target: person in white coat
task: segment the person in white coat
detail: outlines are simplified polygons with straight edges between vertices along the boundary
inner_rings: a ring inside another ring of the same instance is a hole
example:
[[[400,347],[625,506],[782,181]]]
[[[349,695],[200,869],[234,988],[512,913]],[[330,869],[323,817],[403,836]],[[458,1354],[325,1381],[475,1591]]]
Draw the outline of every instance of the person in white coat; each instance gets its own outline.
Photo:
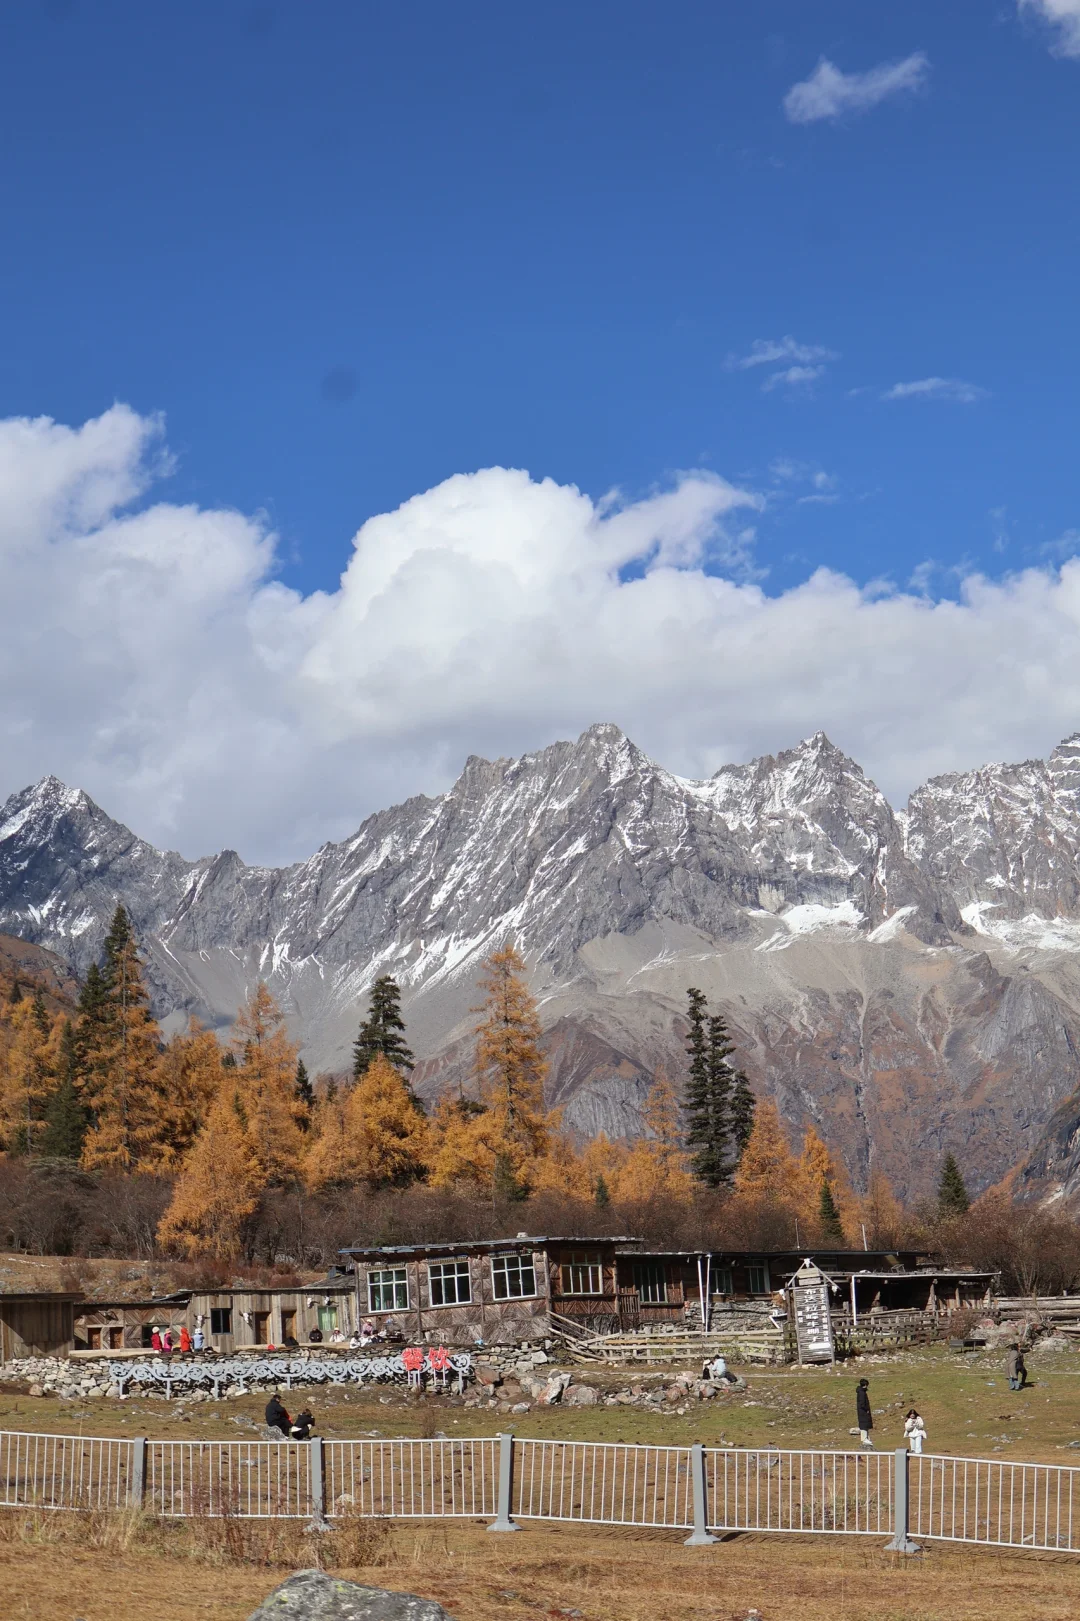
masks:
[[[926,1438],[926,1432],[924,1422],[921,1416],[915,1409],[911,1409],[905,1417],[904,1436],[908,1444],[909,1450],[913,1455],[921,1456]]]

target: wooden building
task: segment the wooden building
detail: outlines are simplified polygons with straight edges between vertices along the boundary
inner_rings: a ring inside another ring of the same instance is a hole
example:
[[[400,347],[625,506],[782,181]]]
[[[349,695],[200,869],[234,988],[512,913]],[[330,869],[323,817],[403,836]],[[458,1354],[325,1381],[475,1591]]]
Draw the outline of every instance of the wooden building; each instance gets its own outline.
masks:
[[[153,1328],[163,1329],[168,1326],[178,1330],[181,1323],[186,1321],[191,1294],[184,1292],[166,1296],[156,1296],[147,1301],[124,1300],[112,1302],[82,1301],[76,1311],[74,1326],[74,1349],[82,1351],[150,1350]]]
[[[301,1346],[334,1344],[339,1334],[347,1341],[357,1326],[353,1278],[344,1274],[311,1284],[268,1288],[249,1286],[192,1292],[183,1318],[190,1332],[201,1326],[208,1345],[222,1354],[271,1345],[281,1346],[291,1339]]]
[[[620,1326],[616,1251],[635,1242],[626,1238],[560,1238],[519,1234],[516,1239],[383,1247],[352,1247],[341,1252],[353,1266],[358,1314],[395,1338],[451,1344],[506,1343],[545,1336],[563,1318],[591,1331],[613,1331]]]
[[[71,1351],[74,1339],[74,1313],[82,1297],[77,1292],[44,1292],[0,1294],[0,1362],[34,1356],[63,1356]]]

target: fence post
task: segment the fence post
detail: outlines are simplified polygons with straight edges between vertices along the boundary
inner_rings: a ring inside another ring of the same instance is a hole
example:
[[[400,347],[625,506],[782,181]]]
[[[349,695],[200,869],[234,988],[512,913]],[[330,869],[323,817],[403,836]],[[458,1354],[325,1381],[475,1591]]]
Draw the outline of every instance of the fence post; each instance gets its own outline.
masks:
[[[312,1523],[319,1528],[327,1529],[324,1456],[324,1444],[321,1437],[312,1436],[307,1443],[309,1450],[309,1483]]]
[[[144,1504],[146,1488],[148,1440],[144,1437],[132,1439],[131,1461],[128,1479],[128,1503],[130,1507],[142,1510]]]
[[[514,1438],[512,1434],[503,1434],[498,1437],[499,1445],[498,1490],[496,1520],[488,1527],[488,1531],[501,1532],[513,1532],[522,1529],[512,1520],[513,1456]]]
[[[690,1446],[690,1467],[693,1513],[693,1531],[684,1544],[690,1546],[701,1546],[715,1543],[718,1539],[707,1530],[707,1498],[704,1448],[701,1443]]]
[[[886,1549],[904,1554],[913,1554],[921,1551],[920,1546],[909,1537],[909,1454],[906,1448],[898,1448],[895,1452],[893,1522],[894,1534],[886,1545]]]

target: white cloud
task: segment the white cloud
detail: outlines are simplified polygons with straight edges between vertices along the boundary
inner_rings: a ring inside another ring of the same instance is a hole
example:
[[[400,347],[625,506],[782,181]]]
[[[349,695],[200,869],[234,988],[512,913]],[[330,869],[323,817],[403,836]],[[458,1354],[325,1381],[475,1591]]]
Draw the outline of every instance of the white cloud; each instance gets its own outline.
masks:
[[[881,64],[862,73],[845,74],[824,56],[807,80],[795,84],[784,97],[783,106],[789,121],[801,124],[866,112],[893,95],[921,90],[925,85],[930,65],[926,53],[916,52],[900,61]],[[1052,5],[1064,0],[1046,0]]]
[[[1056,54],[1072,57],[1080,57],[1080,0],[1018,0],[1019,11],[1031,11],[1056,30],[1056,40],[1053,48]]]
[[[762,391],[769,392],[780,386],[796,389],[806,388],[823,375],[826,369],[824,365],[796,365],[770,375],[762,384]]]
[[[894,385],[881,394],[881,399],[888,401],[911,399],[937,399],[955,403],[970,404],[987,397],[987,391],[979,386],[960,380],[934,376]]]
[[[123,510],[150,481],[159,428],[120,407],[75,432],[46,421],[0,423],[0,793],[54,770],[146,836],[195,855],[231,844],[250,860],[307,854],[322,837],[347,835],[370,810],[447,785],[469,753],[511,755],[611,718],[662,763],[689,775],[790,744],[822,726],[896,797],[934,771],[1042,753],[1080,723],[1080,558],[991,581],[971,574],[951,602],[876,582],[864,588],[825,569],[776,596],[729,572],[755,498],[711,474],[692,473],[639,502],[593,501],[575,489],[500,468],[459,475],[362,525],[338,589],[303,597],[273,580],[273,540],[258,519],[166,503]]]
[[[727,363],[729,369],[747,370],[762,365],[788,360],[802,364],[810,364],[838,359],[838,355],[826,347],[799,343],[789,335],[777,340],[756,339],[745,356],[729,356]]]

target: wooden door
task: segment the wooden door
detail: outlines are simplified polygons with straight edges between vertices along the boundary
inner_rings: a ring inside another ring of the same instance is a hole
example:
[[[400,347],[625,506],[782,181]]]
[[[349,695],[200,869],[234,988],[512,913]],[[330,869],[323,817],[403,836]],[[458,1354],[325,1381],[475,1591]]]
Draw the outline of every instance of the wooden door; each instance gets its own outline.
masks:
[[[296,1311],[283,1309],[281,1313],[281,1332],[283,1341],[295,1336],[296,1320]]]
[[[268,1336],[270,1316],[269,1311],[255,1311],[252,1318],[254,1343],[264,1345],[268,1343]]]

